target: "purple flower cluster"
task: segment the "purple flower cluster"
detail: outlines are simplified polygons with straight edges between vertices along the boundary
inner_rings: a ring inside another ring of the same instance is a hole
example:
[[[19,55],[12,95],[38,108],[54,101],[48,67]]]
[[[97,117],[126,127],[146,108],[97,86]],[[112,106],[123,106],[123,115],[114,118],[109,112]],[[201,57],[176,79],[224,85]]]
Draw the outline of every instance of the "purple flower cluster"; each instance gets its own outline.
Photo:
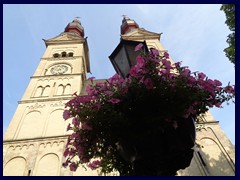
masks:
[[[93,77],[88,79],[92,84],[86,87],[87,96],[77,96],[75,93],[75,97],[66,103],[66,109],[62,115],[65,120],[72,118],[72,123],[68,125],[67,130],[72,132],[68,139],[64,155],[66,157],[65,166],[69,166],[71,171],[75,171],[80,164],[86,164],[89,168],[94,169],[101,167],[101,171],[105,173],[111,172],[113,169],[120,171],[123,166],[116,151],[116,144],[118,138],[116,129],[121,126],[125,128],[127,124],[122,123],[129,117],[125,114],[131,114],[134,110],[140,115],[145,109],[149,109],[149,113],[153,110],[158,113],[162,120],[171,124],[175,130],[178,126],[177,117],[181,117],[185,118],[192,117],[196,118],[199,115],[206,112],[212,106],[221,107],[223,103],[233,99],[235,95],[234,86],[230,85],[223,87],[221,81],[209,79],[203,72],[193,72],[187,67],[181,66],[181,62],[174,63],[170,61],[169,54],[165,52],[160,56],[156,49],[151,49],[149,53],[137,56],[136,61],[136,65],[131,68],[127,78],[123,78],[116,74],[104,82],[96,82]],[[140,44],[134,49],[137,51],[141,50],[144,45]],[[74,157],[78,157],[77,161]],[[142,103],[140,107],[139,103]]]

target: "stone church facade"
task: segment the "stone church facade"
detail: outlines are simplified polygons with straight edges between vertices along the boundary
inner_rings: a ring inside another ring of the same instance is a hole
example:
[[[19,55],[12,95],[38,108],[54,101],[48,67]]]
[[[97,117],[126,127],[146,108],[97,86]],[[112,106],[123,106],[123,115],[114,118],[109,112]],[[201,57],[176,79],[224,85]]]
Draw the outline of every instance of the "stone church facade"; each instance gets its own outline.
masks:
[[[76,19],[67,25],[63,33],[51,39],[45,40],[46,50],[33,76],[31,77],[30,82],[22,98],[18,103],[18,106],[10,124],[4,136],[3,145],[3,176],[10,176],[14,175],[23,176],[100,176],[99,171],[86,170],[80,167],[76,172],[72,172],[68,169],[61,166],[64,161],[63,154],[68,135],[65,129],[70,121],[64,121],[62,117],[65,103],[71,99],[73,92],[84,96],[87,83],[86,74],[90,72],[89,53],[87,40],[84,36],[84,29],[79,20]],[[184,170],[177,171],[179,176],[198,176],[235,175],[235,148],[229,140],[217,122],[209,112],[201,117],[201,123],[196,124],[196,145],[194,148],[194,156],[190,166]],[[148,48],[157,48],[161,54],[166,51],[160,42],[160,38],[161,34],[151,32],[139,27],[135,21],[125,16],[122,21],[121,30],[121,38],[125,40],[140,41],[146,41]],[[118,173],[111,173],[112,177]]]

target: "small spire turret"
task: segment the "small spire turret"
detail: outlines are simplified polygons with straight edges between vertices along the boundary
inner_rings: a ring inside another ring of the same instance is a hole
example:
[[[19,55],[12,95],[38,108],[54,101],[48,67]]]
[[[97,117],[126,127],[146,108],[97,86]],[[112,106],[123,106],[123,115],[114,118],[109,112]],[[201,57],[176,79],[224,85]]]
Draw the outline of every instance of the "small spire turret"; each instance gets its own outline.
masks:
[[[84,29],[82,25],[81,24],[81,23],[78,18],[80,17],[76,17],[72,22],[67,25],[64,32],[74,32],[78,34],[79,36],[84,37]]]
[[[130,19],[130,18],[125,15],[123,15],[123,18],[121,28],[121,35],[122,35],[129,31],[129,30],[139,28],[139,26],[135,21]]]

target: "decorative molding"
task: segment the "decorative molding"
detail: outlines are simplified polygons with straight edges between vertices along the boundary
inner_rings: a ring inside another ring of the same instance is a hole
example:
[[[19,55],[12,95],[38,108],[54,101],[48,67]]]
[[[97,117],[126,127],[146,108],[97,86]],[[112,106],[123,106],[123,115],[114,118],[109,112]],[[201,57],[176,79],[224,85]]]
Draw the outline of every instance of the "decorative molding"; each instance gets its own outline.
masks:
[[[37,98],[39,99],[31,100],[24,100],[18,101],[18,104],[35,103],[34,102],[38,103],[36,102],[44,102],[55,101],[59,101],[68,100],[72,99],[72,96],[70,95],[65,95],[68,97],[62,97],[56,98],[58,97],[54,98],[46,98],[46,97],[43,99]]]
[[[52,80],[56,80],[52,77],[42,77],[44,78],[40,78],[38,81],[38,82],[41,81],[48,81],[48,82]]]
[[[3,145],[11,144],[11,145],[23,143],[27,143],[31,142],[32,143],[39,142],[43,142],[47,140],[48,141],[52,140],[56,140],[56,139],[60,141],[60,140],[64,140],[68,138],[69,135],[61,135],[57,136],[47,136],[43,137],[29,138],[23,139],[7,140],[3,140]]]
[[[40,147],[41,146],[45,148],[49,145],[51,147],[53,147],[54,143],[55,144],[58,146],[62,143],[66,144],[65,143],[67,142],[61,139],[53,139],[55,140],[44,141],[46,142],[41,142],[38,146]]]
[[[30,146],[33,146],[34,148],[34,144],[33,143],[25,142],[21,142],[17,144],[13,144],[9,145],[8,149],[12,148],[13,151],[17,150],[15,149],[19,147],[20,150],[22,150],[22,148],[26,147],[26,149],[29,149]]]
[[[36,146],[40,147],[42,144],[44,147],[45,148],[49,143],[50,147],[52,147],[54,143],[55,144],[58,146],[62,143],[66,144],[65,143],[67,138],[64,138],[64,141],[61,137],[60,139],[47,139],[43,141],[37,142],[39,141],[33,142],[26,141],[22,142],[19,142],[15,144],[9,144],[9,145],[8,149],[12,148],[13,151],[15,151],[18,147],[21,151],[25,146],[27,150],[28,149],[31,147],[36,147]]]
[[[57,101],[59,102],[52,103],[51,102],[50,107],[57,107],[61,106],[61,107],[65,105],[66,104],[61,101]]]
[[[41,78],[54,77],[59,77],[59,75],[44,75],[42,76],[33,76],[29,77],[32,79],[33,78]],[[72,74],[61,74],[61,76],[77,76],[85,74],[83,73],[76,73]]]
[[[53,47],[52,50],[65,50],[63,51],[67,50],[66,51],[74,49],[77,49],[79,47],[75,46],[62,46],[60,47]]]
[[[68,77],[58,77],[57,80],[63,80],[68,79],[66,80],[74,79],[74,77],[70,77],[72,76]]]
[[[83,56],[74,56],[72,57],[59,57],[55,58],[53,57],[45,58],[41,58],[41,60],[56,61],[64,61],[75,60]]]
[[[43,104],[40,104],[36,103],[34,105],[28,106],[26,107],[32,110],[34,109],[43,108],[47,105]]]

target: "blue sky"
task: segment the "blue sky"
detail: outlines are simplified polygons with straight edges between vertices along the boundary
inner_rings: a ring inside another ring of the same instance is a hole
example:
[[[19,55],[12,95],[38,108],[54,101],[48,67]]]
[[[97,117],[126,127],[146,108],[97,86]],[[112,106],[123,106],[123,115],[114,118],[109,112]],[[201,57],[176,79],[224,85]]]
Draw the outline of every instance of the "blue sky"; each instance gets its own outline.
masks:
[[[214,4],[200,5],[194,4],[190,5],[176,4],[154,4],[100,5],[58,5],[54,4],[50,5],[8,5],[4,4],[3,7],[3,116],[3,132],[4,134],[17,107],[17,101],[21,100],[22,96],[26,89],[31,77],[34,73],[45,50],[45,45],[42,39],[48,39],[56,36],[63,32],[66,25],[78,16],[85,30],[85,34],[88,38],[88,42],[90,51],[90,62],[92,75],[87,76],[93,76],[99,79],[104,78],[108,78],[115,73],[113,68],[108,58],[119,42],[120,38],[120,28],[122,15],[127,15],[138,23],[140,27],[153,32],[162,33],[161,42],[174,61],[183,61],[183,65],[189,66],[192,71],[202,71],[210,78],[220,80],[225,86],[229,81],[235,85],[235,72],[234,67],[225,56],[223,49],[227,47],[226,38],[230,32],[225,22],[225,15],[223,11],[220,11],[220,4]],[[221,126],[233,144],[235,144],[235,104],[231,104],[227,107],[226,103],[222,109],[214,108],[210,110],[215,119],[220,122]]]

